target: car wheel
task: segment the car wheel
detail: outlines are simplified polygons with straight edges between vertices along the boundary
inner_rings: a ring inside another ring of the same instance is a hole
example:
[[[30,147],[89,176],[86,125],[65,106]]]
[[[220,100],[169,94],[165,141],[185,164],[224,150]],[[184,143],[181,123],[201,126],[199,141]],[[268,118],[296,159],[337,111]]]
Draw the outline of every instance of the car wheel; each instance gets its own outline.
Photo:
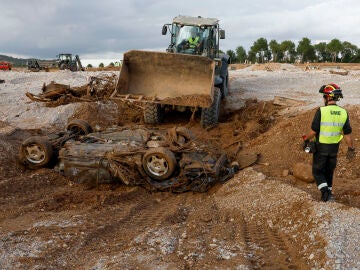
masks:
[[[20,158],[21,162],[31,169],[35,169],[43,167],[47,165],[51,160],[53,156],[53,150],[52,145],[48,139],[42,137],[36,136],[32,136],[34,137],[30,137],[23,142],[20,148]]]
[[[142,164],[145,171],[147,175],[153,179],[158,180],[165,180],[169,178],[173,173],[176,167],[176,159],[174,153],[169,150],[169,149],[161,147],[153,148],[147,151],[144,155],[142,159]]]
[[[80,119],[77,119],[70,121],[66,127],[66,130],[79,135],[85,135],[93,132],[93,130],[89,123],[88,123],[85,121]]]

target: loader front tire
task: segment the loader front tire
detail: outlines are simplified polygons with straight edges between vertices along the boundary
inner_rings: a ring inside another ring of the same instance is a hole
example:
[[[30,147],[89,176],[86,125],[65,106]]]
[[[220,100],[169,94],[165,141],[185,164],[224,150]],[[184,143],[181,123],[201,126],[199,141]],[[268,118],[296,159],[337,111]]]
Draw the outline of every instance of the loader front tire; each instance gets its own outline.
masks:
[[[201,119],[200,123],[203,128],[214,125],[218,123],[219,114],[220,112],[221,96],[221,92],[219,88],[214,88],[214,97],[212,105],[208,108],[202,108],[201,115]]]
[[[162,111],[161,106],[160,104],[152,103],[146,103],[144,109],[144,122],[148,124],[158,124],[162,122]]]

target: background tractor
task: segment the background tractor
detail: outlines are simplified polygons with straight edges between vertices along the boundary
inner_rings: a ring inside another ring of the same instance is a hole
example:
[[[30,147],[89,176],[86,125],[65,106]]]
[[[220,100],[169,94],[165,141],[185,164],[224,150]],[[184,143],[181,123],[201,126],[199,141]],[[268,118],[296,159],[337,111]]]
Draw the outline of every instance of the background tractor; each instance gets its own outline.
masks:
[[[83,71],[84,69],[82,66],[80,59],[78,55],[75,55],[73,58],[72,54],[68,54],[67,52],[66,54],[62,53],[64,54],[59,54],[57,57],[58,68],[61,70],[70,69],[68,70],[75,71]]]

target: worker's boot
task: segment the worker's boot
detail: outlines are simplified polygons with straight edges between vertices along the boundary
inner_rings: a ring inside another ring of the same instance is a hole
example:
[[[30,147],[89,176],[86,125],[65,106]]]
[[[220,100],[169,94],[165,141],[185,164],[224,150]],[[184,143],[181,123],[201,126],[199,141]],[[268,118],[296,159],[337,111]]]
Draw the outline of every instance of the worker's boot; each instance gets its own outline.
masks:
[[[320,189],[321,193],[321,200],[325,202],[329,200],[329,199],[332,195],[331,196],[331,191],[327,186],[325,187],[324,187]]]
[[[335,198],[334,197],[331,189],[329,189],[330,193],[328,200],[329,201],[335,201]]]

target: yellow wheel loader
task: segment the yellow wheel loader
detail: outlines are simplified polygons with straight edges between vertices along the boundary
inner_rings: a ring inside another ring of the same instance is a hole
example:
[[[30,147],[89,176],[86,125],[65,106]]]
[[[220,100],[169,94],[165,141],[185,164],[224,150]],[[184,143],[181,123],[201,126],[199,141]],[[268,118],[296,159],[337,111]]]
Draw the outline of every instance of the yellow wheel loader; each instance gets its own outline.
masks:
[[[113,97],[133,101],[142,102],[144,110],[144,119],[146,123],[157,124],[163,120],[165,107],[182,111],[188,107],[192,110],[201,109],[201,123],[203,127],[214,125],[218,122],[221,100],[228,94],[228,73],[229,55],[219,54],[219,40],[225,38],[225,31],[220,29],[218,20],[213,18],[176,16],[171,24],[165,24],[162,29],[162,34],[166,35],[170,31],[171,40],[166,52],[141,51],[135,50],[129,51],[124,54],[123,62],[118,82]]]

